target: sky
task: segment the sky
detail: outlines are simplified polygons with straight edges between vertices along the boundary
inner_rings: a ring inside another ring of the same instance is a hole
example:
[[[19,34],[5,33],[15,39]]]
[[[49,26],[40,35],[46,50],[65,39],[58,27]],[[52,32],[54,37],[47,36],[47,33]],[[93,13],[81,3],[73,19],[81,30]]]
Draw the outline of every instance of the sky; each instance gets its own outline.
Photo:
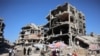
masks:
[[[5,39],[10,40],[8,41],[13,42],[18,39],[19,33],[20,32],[22,27],[26,25],[26,24],[33,23],[37,25],[43,25],[47,23],[46,16],[51,12],[49,11],[54,9],[59,5],[61,5],[67,2],[71,4],[76,7],[76,8],[84,13],[86,20],[86,31],[88,35],[89,33],[94,32],[96,34],[100,34],[100,16],[99,18],[100,14],[100,0],[0,0],[0,18],[3,18],[4,20],[4,24],[5,22],[6,26],[4,30],[4,35]]]

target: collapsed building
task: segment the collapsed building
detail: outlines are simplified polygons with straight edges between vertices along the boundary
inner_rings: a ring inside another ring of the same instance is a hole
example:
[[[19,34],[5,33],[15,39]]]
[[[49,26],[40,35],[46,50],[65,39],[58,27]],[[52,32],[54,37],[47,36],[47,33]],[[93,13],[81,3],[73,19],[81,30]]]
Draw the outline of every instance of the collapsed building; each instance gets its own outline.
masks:
[[[17,45],[31,45],[35,43],[39,43],[39,42],[43,41],[43,37],[42,33],[43,35],[42,31],[42,27],[39,27],[32,23],[30,24],[25,25],[27,26],[22,27],[22,30],[19,35],[19,38],[16,42]]]
[[[5,26],[4,22],[2,18],[0,18],[0,54],[6,52],[8,52],[7,48],[11,47],[10,46],[9,41],[5,39],[3,33],[4,35],[4,30]]]
[[[3,42],[4,42],[4,34],[3,36],[4,31],[5,23],[4,25],[3,19],[0,19],[0,43]]]
[[[63,5],[57,6],[57,8],[53,10],[51,10],[49,14],[46,18],[47,18],[48,22],[45,26],[44,24],[44,29],[45,33],[44,34],[45,38],[45,42],[47,42],[51,43],[55,41],[64,41],[65,44],[66,42],[66,44],[71,46],[76,45],[77,46],[78,45],[84,48],[89,48],[89,47],[94,41],[96,44],[97,38],[89,36],[86,36],[86,28],[85,17],[83,13],[75,8],[75,7],[68,3],[66,3]]]
[[[51,11],[49,15],[47,17],[48,22],[44,27],[48,28],[50,30],[47,30],[45,35],[47,38],[49,42],[51,42],[58,39],[58,40],[62,40],[67,44],[71,44],[72,46],[71,42],[72,43],[71,41],[75,39],[74,38],[78,35],[80,35],[81,36],[86,34],[86,32],[85,27],[86,29],[85,24],[85,18],[83,13],[79,11],[73,6],[70,4],[66,3],[66,4],[59,6],[55,9]]]
[[[100,46],[99,45],[100,41],[97,40],[100,40],[98,36],[99,35],[90,36],[92,35],[87,35],[85,36],[76,36],[75,41],[77,42],[75,43],[80,42],[76,45],[81,45],[83,47],[87,48],[91,50],[97,50],[98,49],[99,51]]]

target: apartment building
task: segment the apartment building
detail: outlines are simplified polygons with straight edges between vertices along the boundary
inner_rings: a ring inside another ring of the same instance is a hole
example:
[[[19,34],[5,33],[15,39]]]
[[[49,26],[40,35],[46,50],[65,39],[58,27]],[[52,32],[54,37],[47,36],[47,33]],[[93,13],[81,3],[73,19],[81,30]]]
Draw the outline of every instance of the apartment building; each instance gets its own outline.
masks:
[[[57,6],[55,9],[51,10],[49,14],[46,18],[48,21],[48,23],[44,26],[45,34],[44,34],[46,38],[45,37],[47,43],[48,42],[52,43],[54,41],[64,41],[66,44],[71,45],[72,45],[74,40],[77,35],[81,36],[86,35],[86,31],[85,28],[86,30],[85,21],[85,17],[83,13],[75,8],[75,7],[68,3],[66,3],[63,5]]]

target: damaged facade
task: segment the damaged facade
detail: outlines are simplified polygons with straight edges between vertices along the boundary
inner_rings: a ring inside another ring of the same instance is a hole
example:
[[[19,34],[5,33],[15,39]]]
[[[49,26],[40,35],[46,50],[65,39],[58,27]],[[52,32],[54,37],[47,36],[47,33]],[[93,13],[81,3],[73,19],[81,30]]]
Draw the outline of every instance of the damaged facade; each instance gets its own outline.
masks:
[[[3,19],[0,19],[0,43],[3,42],[4,42],[4,34],[3,36],[4,31],[5,23],[4,25]]]
[[[26,44],[31,45],[32,44],[41,42],[43,40],[42,29],[41,31],[42,27],[39,27],[32,23],[30,24],[25,25],[27,26],[22,27],[22,30],[19,35],[19,38],[16,42],[17,45],[21,45],[19,44],[26,45]]]
[[[98,43],[97,38],[99,37],[93,36],[87,36],[86,33],[86,28],[85,17],[83,13],[75,8],[75,7],[68,3],[65,4],[60,6],[59,6],[55,9],[50,11],[49,15],[46,17],[48,21],[48,22],[44,27],[45,34],[44,32],[45,40],[45,42],[47,42],[51,43],[55,41],[64,41],[64,43],[68,44],[66,45],[75,46],[79,46],[83,48],[91,48],[91,44],[93,46],[95,45],[97,49]]]
[[[85,22],[85,18],[83,13],[79,11],[73,6],[67,3],[66,4],[59,6],[55,9],[51,11],[49,15],[47,17],[48,23],[43,27],[47,28],[44,30],[46,31],[45,36],[47,40],[45,40],[51,43],[56,40],[57,41],[63,41],[67,44],[69,45],[73,45],[74,40],[77,35],[84,36],[82,35],[86,35],[86,32],[85,27],[86,29]]]
[[[3,53],[8,52],[7,48],[11,47],[8,40],[5,39],[3,33],[4,35],[4,30],[5,26],[4,22],[2,18],[0,18],[0,54]]]

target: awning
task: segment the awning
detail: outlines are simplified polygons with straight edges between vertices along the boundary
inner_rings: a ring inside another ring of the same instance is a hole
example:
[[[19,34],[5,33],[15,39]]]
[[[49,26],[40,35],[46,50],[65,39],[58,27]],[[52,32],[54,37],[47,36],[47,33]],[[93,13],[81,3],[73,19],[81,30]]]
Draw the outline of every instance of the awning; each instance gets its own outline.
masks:
[[[53,48],[62,48],[68,46],[62,42],[56,42],[58,43],[49,44],[48,47]]]

